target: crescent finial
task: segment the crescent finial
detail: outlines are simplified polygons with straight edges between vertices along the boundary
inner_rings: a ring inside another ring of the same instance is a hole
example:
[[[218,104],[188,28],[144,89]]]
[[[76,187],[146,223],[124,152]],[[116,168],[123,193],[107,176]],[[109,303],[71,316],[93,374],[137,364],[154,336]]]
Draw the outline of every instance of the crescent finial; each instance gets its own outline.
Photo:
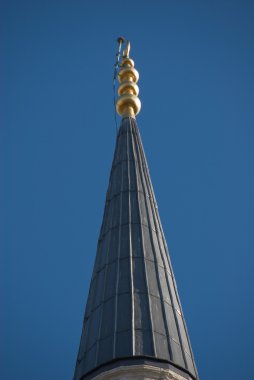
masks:
[[[121,67],[118,74],[118,79],[120,83],[118,90],[119,97],[116,103],[116,109],[119,115],[123,117],[135,117],[139,112],[141,108],[141,103],[139,97],[138,99],[139,89],[137,84],[139,77],[139,73],[134,67],[134,61],[129,57],[130,51],[130,41],[126,41],[126,46],[121,63]]]
[[[131,45],[130,46],[130,41],[127,41],[126,43],[126,47],[124,52],[123,53],[123,58],[129,58],[130,51]]]

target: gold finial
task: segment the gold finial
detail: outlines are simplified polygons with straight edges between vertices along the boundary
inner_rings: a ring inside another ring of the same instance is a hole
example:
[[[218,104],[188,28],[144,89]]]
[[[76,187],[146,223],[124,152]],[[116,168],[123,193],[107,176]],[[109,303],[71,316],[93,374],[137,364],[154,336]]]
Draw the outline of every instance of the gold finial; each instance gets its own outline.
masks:
[[[123,53],[123,58],[129,58],[130,49],[131,45],[130,47],[130,41],[127,41],[127,45],[125,51]]]
[[[119,97],[116,103],[116,109],[119,115],[123,117],[129,116],[134,118],[140,111],[141,107],[141,103],[138,97],[139,89],[136,83],[138,82],[139,77],[139,73],[134,67],[134,61],[129,58],[130,50],[130,43],[128,40],[126,43],[126,48],[123,53],[123,57],[121,63],[121,68],[118,74],[118,79],[120,84],[118,90]]]

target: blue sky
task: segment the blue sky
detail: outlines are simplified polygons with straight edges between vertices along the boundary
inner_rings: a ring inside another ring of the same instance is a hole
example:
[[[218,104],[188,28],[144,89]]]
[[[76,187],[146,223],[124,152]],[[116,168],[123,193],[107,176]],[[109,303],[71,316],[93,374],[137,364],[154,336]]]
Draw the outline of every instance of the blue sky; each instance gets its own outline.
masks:
[[[84,310],[93,264],[115,141],[115,132],[112,87],[113,66],[116,52],[116,38],[121,34],[132,41],[131,54],[140,73],[140,94],[142,109],[137,119],[140,129],[182,303],[201,380],[253,378],[252,360],[254,333],[253,277],[254,219],[253,139],[254,51],[254,1],[132,1],[17,1],[1,1],[0,9],[1,25],[1,157],[1,206],[3,238],[1,242],[1,355],[0,378],[4,380],[68,380],[72,378],[80,337]]]

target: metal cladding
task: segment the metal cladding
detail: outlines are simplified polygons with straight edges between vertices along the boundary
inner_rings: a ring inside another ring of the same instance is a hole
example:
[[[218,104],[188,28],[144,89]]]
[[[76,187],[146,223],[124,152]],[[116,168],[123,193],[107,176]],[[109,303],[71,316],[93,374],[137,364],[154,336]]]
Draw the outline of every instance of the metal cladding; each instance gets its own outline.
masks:
[[[81,340],[74,379],[76,380],[92,378],[91,374],[109,364],[121,362],[130,359],[140,360],[151,359],[158,366],[162,363],[168,363],[189,378],[197,379],[197,374],[180,302],[159,215],[140,135],[134,118],[126,117],[122,121],[118,134],[107,194],[103,220],[99,238],[95,263],[87,303]]]

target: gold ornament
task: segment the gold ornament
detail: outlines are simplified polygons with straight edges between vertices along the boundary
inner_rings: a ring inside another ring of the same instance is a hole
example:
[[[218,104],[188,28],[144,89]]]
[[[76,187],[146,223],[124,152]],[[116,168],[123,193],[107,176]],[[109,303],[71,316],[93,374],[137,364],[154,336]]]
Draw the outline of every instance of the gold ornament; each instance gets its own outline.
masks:
[[[118,93],[119,97],[116,103],[116,109],[119,115],[123,117],[134,117],[140,112],[141,106],[141,102],[138,97],[139,89],[136,83],[137,83],[139,79],[139,75],[138,71],[134,67],[134,61],[129,58],[130,48],[130,42],[128,41],[125,51],[123,53],[123,58],[121,62],[121,68],[118,74],[118,79],[120,84],[118,89]]]

